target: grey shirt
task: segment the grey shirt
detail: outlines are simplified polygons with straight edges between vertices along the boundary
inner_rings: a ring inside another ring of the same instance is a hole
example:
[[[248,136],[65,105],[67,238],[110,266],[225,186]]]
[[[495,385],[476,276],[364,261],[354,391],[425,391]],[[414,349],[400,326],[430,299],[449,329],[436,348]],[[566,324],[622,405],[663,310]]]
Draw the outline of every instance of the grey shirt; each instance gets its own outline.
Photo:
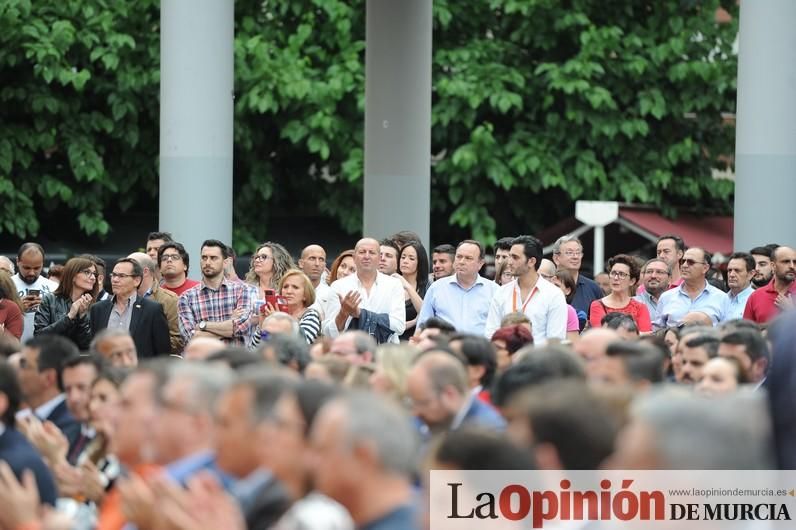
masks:
[[[131,320],[133,305],[137,298],[137,294],[133,292],[133,295],[128,299],[126,307],[121,314],[116,303],[116,297],[114,296],[112,300],[112,310],[109,317],[107,328],[112,329],[116,329],[121,328],[129,331]]]

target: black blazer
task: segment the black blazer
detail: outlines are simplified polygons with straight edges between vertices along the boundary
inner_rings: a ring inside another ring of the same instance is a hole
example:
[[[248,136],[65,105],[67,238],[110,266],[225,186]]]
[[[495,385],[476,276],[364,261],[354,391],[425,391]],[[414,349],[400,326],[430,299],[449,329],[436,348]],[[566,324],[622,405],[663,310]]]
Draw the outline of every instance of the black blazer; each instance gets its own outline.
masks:
[[[144,298],[138,297],[133,305],[129,331],[134,341],[139,359],[163,354],[167,356],[170,352],[170,340],[168,323],[161,305],[154,301]],[[114,303],[112,298],[94,304],[90,310],[90,316],[92,331],[92,336],[107,327]]]
[[[67,407],[65,399],[45,418],[40,419],[49,421],[59,428],[68,440],[71,449],[79,437],[81,429],[80,423],[72,416]]]

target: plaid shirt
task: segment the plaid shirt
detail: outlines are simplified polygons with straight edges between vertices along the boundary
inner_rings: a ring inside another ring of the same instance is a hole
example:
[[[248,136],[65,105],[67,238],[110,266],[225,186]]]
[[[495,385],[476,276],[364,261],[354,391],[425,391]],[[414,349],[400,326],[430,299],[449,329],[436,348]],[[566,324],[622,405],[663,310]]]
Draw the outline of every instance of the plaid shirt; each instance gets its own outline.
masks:
[[[191,339],[200,321],[219,322],[231,320],[233,311],[239,308],[243,308],[243,313],[235,322],[235,327],[232,339],[220,338],[231,345],[244,346],[248,343],[250,326],[248,322],[253,306],[253,299],[250,291],[244,284],[224,279],[216,291],[202,282],[186,291],[179,297],[178,308],[180,331],[186,343]]]

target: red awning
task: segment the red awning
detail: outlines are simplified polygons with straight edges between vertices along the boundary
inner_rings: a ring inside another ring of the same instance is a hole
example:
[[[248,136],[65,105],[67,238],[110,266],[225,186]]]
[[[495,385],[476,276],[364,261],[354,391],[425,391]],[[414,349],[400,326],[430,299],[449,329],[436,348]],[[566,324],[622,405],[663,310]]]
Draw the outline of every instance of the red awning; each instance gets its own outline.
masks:
[[[680,215],[675,219],[667,219],[654,210],[648,210],[620,207],[618,216],[657,237],[667,234],[680,235],[688,247],[700,247],[712,253],[720,252],[726,256],[733,252],[733,234],[734,224],[733,217],[725,216],[715,216],[699,217],[687,214]]]

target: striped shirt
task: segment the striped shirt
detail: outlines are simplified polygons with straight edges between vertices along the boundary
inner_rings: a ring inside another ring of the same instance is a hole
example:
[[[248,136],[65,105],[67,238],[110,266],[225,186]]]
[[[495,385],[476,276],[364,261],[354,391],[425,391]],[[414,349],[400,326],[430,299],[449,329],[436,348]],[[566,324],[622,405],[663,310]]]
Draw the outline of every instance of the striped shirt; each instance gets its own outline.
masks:
[[[242,315],[237,318],[234,323],[234,330],[232,338],[218,337],[222,340],[232,345],[245,346],[248,341],[250,328],[248,321],[253,307],[252,291],[242,283],[228,281],[224,279],[217,290],[213,289],[202,282],[186,291],[179,297],[178,308],[180,331],[186,343],[190,340],[201,321],[214,322],[221,322],[231,320],[233,312],[237,309],[242,309]]]

